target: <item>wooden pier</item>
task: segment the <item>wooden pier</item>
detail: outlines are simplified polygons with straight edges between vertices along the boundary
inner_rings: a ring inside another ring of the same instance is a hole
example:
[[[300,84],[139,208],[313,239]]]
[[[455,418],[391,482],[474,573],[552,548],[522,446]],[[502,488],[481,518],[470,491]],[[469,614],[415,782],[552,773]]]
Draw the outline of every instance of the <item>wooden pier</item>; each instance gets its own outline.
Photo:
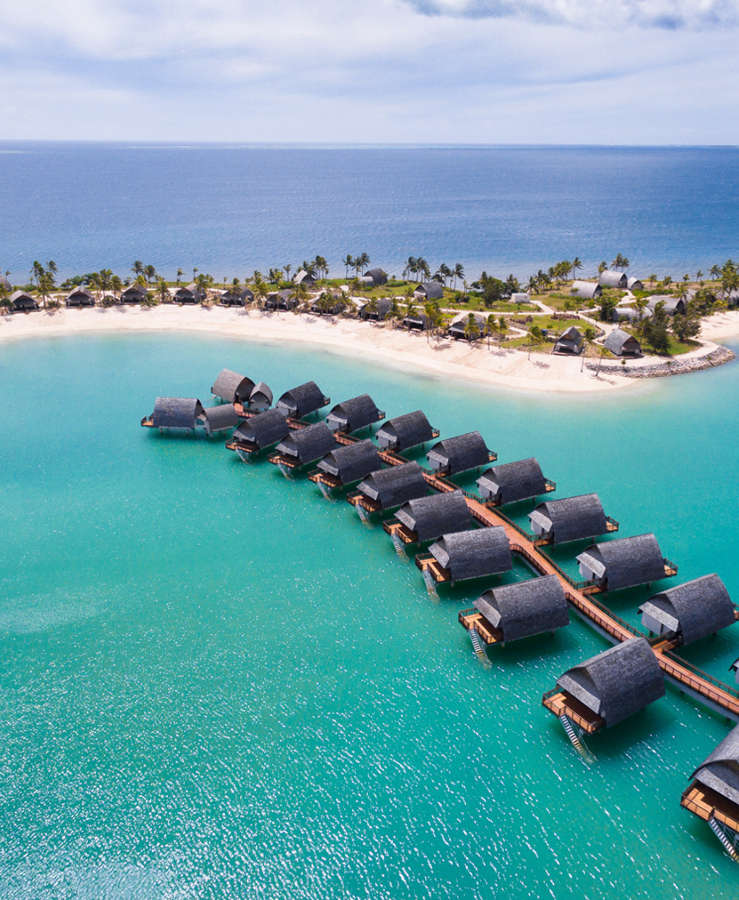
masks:
[[[605,724],[604,720],[573,697],[556,687],[543,696],[543,705],[548,709],[558,718],[565,716],[569,719],[586,733],[591,734],[595,733],[603,728]]]
[[[406,545],[414,544],[418,542],[418,537],[416,532],[411,530],[405,525],[400,522],[387,520],[383,524],[383,528],[387,534],[393,537],[397,537]]]
[[[735,833],[739,834],[739,808],[726,798],[694,781],[682,794],[681,805],[704,821],[709,822],[712,818]]]

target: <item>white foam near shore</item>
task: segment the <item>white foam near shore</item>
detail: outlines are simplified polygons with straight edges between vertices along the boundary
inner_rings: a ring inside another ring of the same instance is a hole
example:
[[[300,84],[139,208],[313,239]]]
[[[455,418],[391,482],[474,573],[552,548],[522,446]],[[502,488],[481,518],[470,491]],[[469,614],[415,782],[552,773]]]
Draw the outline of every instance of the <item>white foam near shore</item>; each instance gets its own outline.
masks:
[[[438,340],[392,328],[389,324],[379,326],[353,319],[330,320],[313,316],[216,307],[185,307],[167,305],[150,308],[122,307],[83,309],[61,309],[0,317],[0,340],[100,333],[165,332],[176,331],[226,335],[231,338],[276,343],[291,342],[324,347],[332,351],[412,371],[450,378],[470,379],[479,383],[536,391],[582,393],[635,387],[639,380],[608,373],[597,376],[583,364],[580,357],[553,356],[549,353],[527,353],[480,342],[474,346],[446,338]],[[739,335],[739,314],[732,312],[712,317],[704,328],[705,337]],[[690,355],[701,355],[715,349],[715,344],[708,343]],[[640,365],[653,364],[658,358],[639,360]]]

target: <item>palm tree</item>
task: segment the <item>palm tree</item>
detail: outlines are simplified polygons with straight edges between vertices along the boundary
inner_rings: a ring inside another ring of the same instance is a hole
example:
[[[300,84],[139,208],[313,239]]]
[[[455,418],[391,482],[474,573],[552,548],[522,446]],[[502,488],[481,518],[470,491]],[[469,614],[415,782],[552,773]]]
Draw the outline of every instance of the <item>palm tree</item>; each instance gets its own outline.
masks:
[[[168,301],[169,295],[169,291],[167,283],[163,278],[160,278],[157,285],[157,291],[159,295],[159,299],[160,303],[164,303]]]
[[[266,284],[261,278],[256,281],[254,290],[255,298],[258,307],[261,307],[269,292]]]
[[[713,265],[710,270],[710,275],[713,280],[719,280],[721,276],[721,268],[717,265]]]
[[[413,256],[409,256],[405,266],[402,273],[404,280],[407,279],[409,275],[415,274],[417,270],[417,259]]]
[[[576,277],[578,270],[583,269],[583,264],[581,260],[578,256],[575,256],[571,263],[571,267],[574,274]]]
[[[156,279],[157,275],[156,268],[150,264],[145,266],[144,272],[147,282],[150,283]]]
[[[439,278],[444,286],[446,286],[447,279],[451,277],[453,273],[451,269],[446,264],[442,262],[439,267],[435,276]]]
[[[292,265],[288,263],[283,267],[285,272],[286,280],[289,281],[290,279],[290,273],[292,269]]]
[[[530,294],[535,295],[538,291],[539,283],[537,278],[535,276],[531,276],[528,281],[527,286],[527,290]]]
[[[316,255],[313,264],[315,268],[322,277],[326,278],[328,275],[328,265],[326,259],[320,255]]]
[[[624,268],[622,269],[628,268],[629,264],[629,259],[620,253],[618,253],[616,257],[611,264],[611,268]]]
[[[176,278],[176,283],[179,285],[183,274],[183,270],[180,268],[177,269]]]
[[[416,271],[419,276],[424,280],[429,280],[431,276],[431,271],[428,262],[422,257],[417,258],[417,267]]]
[[[456,263],[452,272],[455,288],[458,279],[464,280],[465,273],[463,265],[460,263]]]
[[[132,271],[137,277],[143,274],[144,270],[144,264],[139,260],[135,260],[132,266]]]
[[[123,284],[121,279],[118,275],[113,275],[111,279],[111,289],[115,297],[119,297],[121,292],[123,288]]]
[[[360,272],[368,267],[371,261],[370,256],[366,252],[362,252],[356,261],[357,271]]]
[[[469,313],[465,326],[464,332],[466,339],[470,342],[480,336],[480,331],[475,317],[473,313]]]
[[[702,286],[703,282],[703,275],[704,273],[700,270],[699,269],[696,273],[696,279]]]

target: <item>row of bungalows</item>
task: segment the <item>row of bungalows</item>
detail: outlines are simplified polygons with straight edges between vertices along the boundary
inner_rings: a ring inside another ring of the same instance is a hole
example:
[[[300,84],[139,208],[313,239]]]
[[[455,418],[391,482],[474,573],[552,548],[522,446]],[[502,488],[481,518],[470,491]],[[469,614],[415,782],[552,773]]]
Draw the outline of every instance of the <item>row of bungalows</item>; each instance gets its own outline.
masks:
[[[644,289],[642,281],[638,278],[629,276],[622,271],[610,269],[605,269],[599,274],[598,285],[603,288],[619,289],[632,291],[636,290],[640,291]]]

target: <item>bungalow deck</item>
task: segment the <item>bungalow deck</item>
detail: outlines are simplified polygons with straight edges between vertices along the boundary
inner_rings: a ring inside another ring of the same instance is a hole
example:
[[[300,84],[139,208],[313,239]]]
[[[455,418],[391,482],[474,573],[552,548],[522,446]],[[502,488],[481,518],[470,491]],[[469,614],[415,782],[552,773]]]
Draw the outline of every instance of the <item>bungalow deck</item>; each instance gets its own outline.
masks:
[[[411,530],[407,526],[399,522],[387,521],[383,523],[383,530],[392,537],[396,536],[406,545],[418,543],[418,537],[417,532]]]
[[[370,513],[378,513],[383,510],[378,501],[372,500],[359,492],[355,492],[355,493],[347,495],[346,499],[348,503],[355,507],[360,507]]]
[[[153,428],[154,426],[153,421],[153,417],[143,417],[140,422],[141,427]]]
[[[307,477],[312,483],[325,485],[328,489],[338,489],[344,486],[339,477],[321,471],[317,469],[310,472]]]
[[[258,454],[264,449],[255,443],[250,441],[238,440],[231,439],[225,443],[226,449],[236,452],[243,461],[247,461]]]
[[[606,516],[606,534],[611,534],[617,532],[620,526],[618,521],[609,516]],[[553,543],[553,537],[543,537],[539,538],[533,539],[533,544],[537,547],[549,545]]]
[[[544,695],[542,704],[558,718],[565,716],[572,722],[580,727],[586,734],[592,734],[602,729],[605,724],[603,719],[585,706],[570,694],[556,687]]]
[[[683,793],[681,799],[681,805],[698,817],[707,822],[712,818],[735,833],[739,835],[739,807],[728,799],[694,781],[689,786]]]
[[[458,617],[459,622],[468,632],[475,631],[486,645],[491,645],[503,642],[503,636],[501,631],[495,628],[474,608],[470,608],[459,612]]]
[[[505,501],[501,502],[501,501],[491,499],[491,500],[482,501],[486,507],[493,509],[507,504]],[[545,487],[544,494],[556,491],[557,487],[556,482],[545,478]],[[525,502],[523,501],[513,501],[516,502]]]
[[[441,566],[437,560],[432,555],[422,557],[418,555],[415,559],[415,563],[422,573],[430,573],[436,583],[446,583],[451,581],[451,574],[449,570]]]

